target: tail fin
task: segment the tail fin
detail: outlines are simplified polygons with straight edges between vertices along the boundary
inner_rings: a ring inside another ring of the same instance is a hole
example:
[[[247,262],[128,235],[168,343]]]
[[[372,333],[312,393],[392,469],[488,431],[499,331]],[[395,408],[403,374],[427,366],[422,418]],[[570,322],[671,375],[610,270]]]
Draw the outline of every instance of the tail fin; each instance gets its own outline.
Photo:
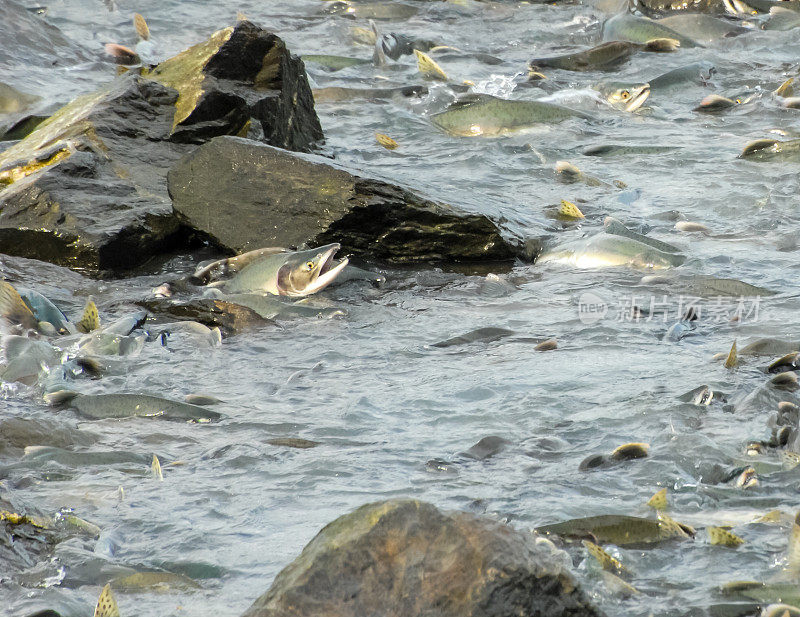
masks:
[[[652,52],[674,52],[680,47],[680,43],[678,40],[670,38],[656,38],[646,42],[645,49]]]
[[[93,300],[89,299],[86,304],[81,320],[75,324],[79,332],[86,333],[96,330],[100,327],[100,322],[98,310]]]
[[[102,590],[94,613],[94,617],[120,617],[119,609],[116,601],[111,591],[110,584],[106,584]]]
[[[46,393],[43,398],[48,405],[55,407],[66,403],[78,396],[77,392],[69,390],[60,390],[52,392]]]
[[[37,329],[38,322],[31,310],[25,303],[16,289],[11,284],[6,281],[0,281],[0,316],[13,323],[20,324],[24,327],[30,329]]]
[[[140,13],[135,13],[133,19],[134,27],[140,39],[146,41],[150,39],[150,33],[149,28],[144,17]]]
[[[373,20],[369,20],[369,24],[376,38],[372,61],[375,66],[383,66],[387,64],[386,54],[383,48],[383,41],[382,36],[379,31]]]

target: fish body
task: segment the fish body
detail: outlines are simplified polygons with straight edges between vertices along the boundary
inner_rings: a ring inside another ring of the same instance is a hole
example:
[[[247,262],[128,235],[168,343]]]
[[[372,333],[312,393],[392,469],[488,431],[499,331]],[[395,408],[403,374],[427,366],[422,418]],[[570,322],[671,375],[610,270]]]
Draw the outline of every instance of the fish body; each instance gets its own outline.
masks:
[[[607,217],[604,221],[604,232],[611,235],[616,235],[629,238],[650,246],[664,252],[678,254],[681,250],[672,245],[633,231],[629,229],[617,219],[611,217]]]
[[[740,35],[750,30],[731,22],[711,15],[699,13],[681,13],[662,18],[658,22],[695,41],[706,43],[721,39]]]
[[[311,63],[316,64],[328,71],[333,72],[359,65],[369,64],[370,60],[342,56],[319,54],[302,54],[301,59],[306,63]]]
[[[390,88],[369,88],[327,87],[312,90],[315,103],[343,102],[360,100],[369,101],[386,101],[394,99],[400,99],[424,96],[428,91],[427,87],[421,85]]]
[[[536,262],[547,263],[551,262],[567,264],[580,268],[594,268],[624,266],[639,268],[664,269],[680,265],[686,260],[683,255],[664,252],[654,247],[634,239],[606,234],[601,234],[585,239],[581,239],[558,246],[542,255]]]
[[[82,416],[92,419],[119,419],[133,417],[156,417],[170,420],[207,422],[221,419],[221,414],[199,406],[148,395],[119,393],[111,394],[87,395],[61,392],[49,399],[51,403],[68,400],[68,405],[78,411]]]
[[[541,124],[557,123],[571,118],[592,119],[587,114],[554,104],[537,101],[513,100],[499,98],[481,93],[480,95],[467,95],[442,112],[432,115],[431,120],[435,125],[451,134],[461,136],[492,136],[525,129]]]
[[[603,41],[626,41],[635,43],[646,44],[655,39],[672,39],[677,40],[682,48],[704,47],[703,45],[681,34],[677,31],[656,21],[643,17],[638,17],[626,12],[610,17],[604,24],[602,32]]]
[[[528,64],[532,70],[544,68],[554,68],[563,70],[581,72],[595,70],[606,70],[613,69],[625,62],[635,53],[641,49],[640,45],[626,41],[608,41],[589,49],[569,54],[532,59]]]
[[[250,262],[230,280],[219,285],[227,293],[267,293],[278,296],[301,297],[316,293],[331,283],[346,266],[349,259],[345,257],[335,264],[334,256],[341,246],[336,243],[313,249],[268,255]]]
[[[40,100],[42,98],[35,95],[27,94],[18,90],[7,84],[0,82],[0,114],[11,114],[23,111]]]
[[[681,86],[692,82],[700,84],[704,84],[716,72],[716,68],[711,62],[705,61],[701,61],[674,69],[649,80],[651,91],[665,91],[677,86]]]

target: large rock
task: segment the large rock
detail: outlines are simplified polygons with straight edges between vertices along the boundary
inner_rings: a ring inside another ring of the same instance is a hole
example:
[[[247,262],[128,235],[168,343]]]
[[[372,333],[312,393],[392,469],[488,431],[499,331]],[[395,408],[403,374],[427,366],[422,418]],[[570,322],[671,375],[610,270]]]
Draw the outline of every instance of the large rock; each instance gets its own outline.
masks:
[[[588,600],[567,568],[569,557],[547,540],[488,519],[461,512],[441,512],[432,505],[412,500],[394,500],[365,505],[327,525],[304,549],[300,556],[277,576],[270,589],[247,610],[243,617],[417,617],[502,617],[519,616],[542,617],[573,616],[590,617],[602,615]]]
[[[431,202],[403,188],[367,177],[361,171],[351,171],[320,156],[295,154],[242,138],[221,137],[213,139],[179,161],[168,175],[169,189],[175,212],[186,225],[207,235],[209,239],[223,249],[236,253],[267,246],[321,245],[338,241],[345,252],[388,263],[500,261],[513,259],[514,250],[503,238],[497,226],[483,215],[465,213],[451,206]]]
[[[157,253],[184,248],[189,236],[174,217],[166,186],[166,170],[197,143],[223,133],[248,134],[282,147],[306,149],[322,136],[302,62],[288,52],[280,38],[245,21],[217,32],[206,41],[162,63],[146,76],[126,74],[96,93],[77,98],[48,119],[23,140],[0,154],[0,210],[0,252],[91,270],[120,270],[138,266]]]

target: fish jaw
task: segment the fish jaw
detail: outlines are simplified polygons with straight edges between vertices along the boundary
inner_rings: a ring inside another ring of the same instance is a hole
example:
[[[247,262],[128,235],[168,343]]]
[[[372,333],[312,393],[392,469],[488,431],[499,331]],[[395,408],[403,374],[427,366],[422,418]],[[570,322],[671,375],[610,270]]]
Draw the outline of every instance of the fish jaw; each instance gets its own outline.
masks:
[[[283,295],[291,297],[301,297],[313,294],[323,289],[329,285],[349,263],[349,258],[345,257],[334,265],[334,255],[340,248],[340,244],[336,243],[329,246],[321,255],[310,282],[302,288],[298,289],[290,287],[281,287],[280,283],[281,277],[278,277],[278,289],[279,295]]]
[[[641,107],[648,98],[650,94],[650,83],[641,86],[633,90],[631,94],[632,94],[630,101],[626,104],[625,109],[626,112],[635,112]]]

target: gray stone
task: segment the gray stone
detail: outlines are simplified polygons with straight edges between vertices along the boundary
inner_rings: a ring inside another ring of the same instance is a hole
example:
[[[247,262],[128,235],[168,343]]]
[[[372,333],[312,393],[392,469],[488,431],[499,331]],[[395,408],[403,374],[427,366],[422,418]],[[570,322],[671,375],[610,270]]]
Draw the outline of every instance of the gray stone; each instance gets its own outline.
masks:
[[[448,205],[429,201],[404,188],[368,177],[361,171],[348,169],[320,156],[291,153],[250,140],[233,137],[214,138],[179,161],[168,174],[169,192],[173,199],[174,210],[184,224],[202,233],[223,250],[238,253],[266,246],[322,245],[334,242],[341,243],[343,252],[390,264],[413,264],[429,262],[511,261],[516,250],[502,236],[497,226],[484,215],[467,213]]]
[[[602,615],[579,588],[568,568],[569,557],[547,540],[489,519],[462,512],[443,512],[428,503],[411,500],[390,500],[366,505],[330,523],[306,546],[299,557],[276,577],[270,589],[247,610],[243,617],[409,617],[507,617],[512,615],[545,617],[568,616],[594,617]]]

